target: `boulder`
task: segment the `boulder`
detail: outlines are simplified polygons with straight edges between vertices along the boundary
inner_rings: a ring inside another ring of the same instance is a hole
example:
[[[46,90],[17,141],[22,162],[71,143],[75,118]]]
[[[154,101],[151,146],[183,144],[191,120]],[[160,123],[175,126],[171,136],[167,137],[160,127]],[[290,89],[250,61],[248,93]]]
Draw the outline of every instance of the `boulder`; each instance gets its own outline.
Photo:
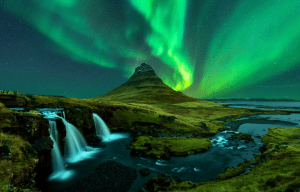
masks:
[[[149,169],[144,168],[140,168],[139,171],[142,176],[150,175],[149,174]]]
[[[97,142],[101,142],[103,139],[103,137],[99,135],[97,135],[94,137],[94,141]]]
[[[146,185],[149,190],[150,191],[154,191],[156,185],[157,186],[166,187],[170,186],[173,180],[172,179],[167,173],[163,174],[160,174],[158,178],[155,177],[148,181],[148,183]]]

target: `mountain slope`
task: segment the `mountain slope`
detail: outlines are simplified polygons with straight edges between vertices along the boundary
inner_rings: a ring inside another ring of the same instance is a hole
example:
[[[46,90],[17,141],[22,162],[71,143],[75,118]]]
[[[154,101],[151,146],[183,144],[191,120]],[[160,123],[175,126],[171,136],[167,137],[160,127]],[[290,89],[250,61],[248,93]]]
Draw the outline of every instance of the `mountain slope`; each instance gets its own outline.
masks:
[[[163,82],[156,74],[152,67],[144,63],[143,63],[138,67],[136,68],[134,73],[127,82],[103,95],[92,98],[97,100],[104,99],[108,99],[129,102],[154,103],[163,103],[172,104],[184,102],[190,102],[199,101],[199,100],[185,95],[181,92],[175,91],[170,87],[163,83]]]

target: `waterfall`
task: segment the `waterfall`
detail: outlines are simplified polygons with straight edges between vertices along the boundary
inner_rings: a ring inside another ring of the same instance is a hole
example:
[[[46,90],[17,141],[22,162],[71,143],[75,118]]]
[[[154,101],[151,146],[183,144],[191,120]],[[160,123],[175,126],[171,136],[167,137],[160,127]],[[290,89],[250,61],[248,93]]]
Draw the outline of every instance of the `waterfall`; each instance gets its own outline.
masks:
[[[93,113],[93,117],[96,131],[96,135],[104,136],[106,135],[110,135],[110,131],[104,121],[95,113]]]
[[[65,120],[66,119],[64,110],[63,112],[63,116]]]
[[[53,172],[57,172],[65,170],[64,163],[62,156],[59,149],[58,133],[56,123],[56,121],[49,120],[49,129],[50,137],[53,141],[53,147],[51,150],[52,169]]]
[[[60,117],[62,120],[66,128],[66,133],[67,131],[66,138],[65,153],[65,157],[70,158],[74,158],[79,157],[81,152],[85,151],[86,147],[87,147],[87,143],[82,135],[75,126],[70,123],[67,122],[64,118]]]
[[[58,146],[59,146],[59,140],[58,133],[57,129],[56,122],[55,120],[49,120],[49,130],[48,128],[50,135],[51,135],[53,139],[51,140],[55,141]]]

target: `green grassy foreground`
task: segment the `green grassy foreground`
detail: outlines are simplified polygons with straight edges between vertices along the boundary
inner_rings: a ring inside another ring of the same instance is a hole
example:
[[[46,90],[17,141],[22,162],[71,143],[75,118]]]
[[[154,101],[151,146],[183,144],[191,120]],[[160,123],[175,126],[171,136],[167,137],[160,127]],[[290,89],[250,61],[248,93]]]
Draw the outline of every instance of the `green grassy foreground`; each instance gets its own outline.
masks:
[[[212,144],[206,137],[215,135],[218,131],[225,130],[225,123],[246,116],[261,114],[276,114],[284,112],[276,111],[254,112],[248,109],[229,108],[222,104],[199,100],[191,102],[172,103],[155,103],[115,100],[108,98],[98,99],[80,99],[33,95],[32,97],[20,96],[28,102],[25,107],[36,108],[34,107],[65,108],[67,120],[74,116],[71,108],[80,108],[97,113],[106,123],[112,132],[126,131],[138,132],[129,148],[135,153],[160,158],[172,156],[179,156],[205,152]],[[268,134],[261,139],[264,145],[255,161],[242,162],[238,167],[229,168],[214,181],[195,183],[189,181],[179,182],[172,181],[168,185],[162,184],[162,177],[152,179],[148,184],[150,191],[193,191],[197,192],[232,191],[284,191],[289,188],[297,191],[300,186],[299,182],[300,170],[300,127],[288,129],[274,127],[269,129]],[[26,113],[9,110],[0,102],[0,146],[9,146],[11,150],[11,158],[6,159],[0,158],[0,187],[1,191],[9,191],[9,188],[21,191],[30,191],[36,187],[32,181],[35,175],[34,169],[38,164],[37,151],[35,151],[27,140],[28,138],[25,134],[17,135],[7,133],[8,130],[21,129],[32,134],[43,131],[39,123],[33,123],[28,127],[17,126],[12,120],[17,116],[30,117],[32,122],[41,117],[32,109],[30,113]],[[84,135],[90,128],[83,121],[85,115],[91,119],[91,113],[87,112],[73,120],[78,128]],[[161,117],[170,117],[176,117],[175,121]],[[241,175],[247,168],[250,169],[245,175]],[[252,139],[245,137],[241,137],[239,139]],[[157,135],[167,135],[163,137]]]

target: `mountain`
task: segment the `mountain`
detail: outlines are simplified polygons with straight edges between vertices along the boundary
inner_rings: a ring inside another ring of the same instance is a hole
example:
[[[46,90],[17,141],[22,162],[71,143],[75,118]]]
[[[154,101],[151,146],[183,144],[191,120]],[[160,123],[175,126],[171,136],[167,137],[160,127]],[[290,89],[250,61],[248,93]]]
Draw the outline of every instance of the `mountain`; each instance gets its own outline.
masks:
[[[199,99],[189,97],[180,92],[174,90],[170,87],[163,83],[163,82],[156,74],[152,67],[147,64],[143,63],[138,67],[136,68],[134,74],[129,78],[127,82],[103,95],[91,98],[97,100],[104,99],[108,99],[121,101],[128,102],[154,103],[161,103],[172,104],[186,102],[190,102],[199,101]]]

